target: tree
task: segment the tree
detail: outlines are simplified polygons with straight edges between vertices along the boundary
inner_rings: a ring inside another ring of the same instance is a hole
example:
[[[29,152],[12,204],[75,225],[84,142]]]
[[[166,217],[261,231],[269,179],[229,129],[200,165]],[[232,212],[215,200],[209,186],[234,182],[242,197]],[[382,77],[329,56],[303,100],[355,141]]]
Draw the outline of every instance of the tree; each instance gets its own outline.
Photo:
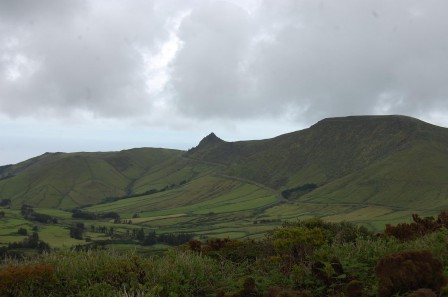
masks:
[[[34,212],[34,208],[31,205],[23,204],[21,208],[21,212],[22,216],[24,216],[26,218],[32,213]]]
[[[145,234],[143,228],[142,228],[138,230],[136,234],[136,239],[139,241],[143,241],[145,237]]]
[[[153,245],[157,243],[157,239],[156,234],[154,230],[151,230],[146,236],[142,242],[143,245]]]
[[[83,235],[84,227],[85,229],[84,223],[76,223],[76,225],[72,226],[70,229],[70,237],[73,238],[81,240],[83,239]]]
[[[28,232],[27,229],[23,228],[19,228],[18,230],[18,234],[26,236],[27,234],[28,236]]]
[[[0,207],[7,207],[11,205],[11,199],[5,198],[1,200],[0,201]]]

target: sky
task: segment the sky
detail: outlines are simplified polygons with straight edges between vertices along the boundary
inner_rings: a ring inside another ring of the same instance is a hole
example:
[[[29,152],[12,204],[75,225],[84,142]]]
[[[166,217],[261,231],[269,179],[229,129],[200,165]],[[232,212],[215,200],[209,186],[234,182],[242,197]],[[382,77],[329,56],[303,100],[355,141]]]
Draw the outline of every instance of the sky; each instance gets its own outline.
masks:
[[[111,151],[141,147],[157,147],[189,149],[211,132],[228,141],[268,138],[305,128],[324,118],[336,116],[398,114],[410,116],[448,128],[448,17],[448,1],[438,0],[210,0],[0,0],[0,165],[14,163],[48,152]]]

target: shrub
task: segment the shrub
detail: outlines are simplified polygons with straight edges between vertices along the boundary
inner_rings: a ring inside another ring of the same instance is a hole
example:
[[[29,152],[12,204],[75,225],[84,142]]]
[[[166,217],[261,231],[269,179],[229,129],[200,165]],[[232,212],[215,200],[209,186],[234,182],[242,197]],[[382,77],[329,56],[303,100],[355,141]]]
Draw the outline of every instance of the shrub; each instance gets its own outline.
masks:
[[[292,290],[283,289],[279,287],[274,287],[270,289],[264,294],[263,293],[263,297],[308,297],[312,295],[308,294],[305,292],[300,293],[292,291]]]
[[[323,230],[319,228],[314,228],[310,229],[303,227],[284,227],[277,229],[272,233],[273,245],[275,250],[281,257],[289,259],[291,265],[292,264],[303,262],[308,257],[312,255],[315,249],[325,243],[325,234]]]
[[[202,244],[201,241],[197,240],[192,240],[188,242],[188,246],[189,250],[193,251],[194,252],[201,252],[202,248]]]
[[[328,286],[332,284],[339,283],[344,280],[345,276],[341,263],[336,258],[332,258],[330,262],[315,261],[311,263],[311,270],[314,278],[320,281]]]
[[[349,222],[326,222],[319,218],[314,218],[305,220],[300,220],[293,222],[285,222],[282,227],[301,227],[309,229],[318,228],[322,229],[326,233],[325,240],[331,244],[335,243],[337,244],[341,243],[354,242],[360,238],[371,238],[373,235],[373,233],[363,226],[359,226]]]
[[[408,297],[437,297],[437,296],[432,290],[428,289],[420,289],[418,290],[413,292],[405,296]]]
[[[19,228],[17,232],[18,234],[26,236],[27,234],[28,236],[28,232],[27,229],[23,228]]]
[[[375,266],[375,273],[379,282],[379,288],[378,297],[388,297],[398,293],[401,294],[422,288],[428,288],[437,291],[447,282],[443,274],[443,267],[441,262],[437,259],[435,259],[430,251],[404,251],[383,256]]]
[[[35,296],[33,297],[47,296],[53,291],[56,286],[57,280],[54,271],[55,270],[53,266],[45,264],[30,264],[22,266],[10,266],[0,271],[0,296],[7,297],[20,297]]]
[[[425,235],[430,234],[444,227],[448,229],[448,212],[443,211],[438,215],[437,219],[430,217],[421,218],[416,214],[412,215],[413,222],[409,223],[402,223],[395,226],[387,225],[384,233],[389,236],[392,236],[402,241],[406,241],[413,240],[417,238]]]
[[[261,297],[261,295],[258,291],[256,287],[256,283],[254,278],[250,277],[246,279],[243,284],[243,289],[240,291],[239,296],[242,297],[252,297],[250,296],[257,297]]]
[[[220,239],[216,239],[212,240],[208,240],[201,248],[202,254],[215,259],[226,260],[238,263],[253,262],[258,258],[262,258],[272,254],[272,251],[270,243],[265,241],[248,240],[238,241],[240,240]],[[190,242],[189,247],[193,251],[198,249],[199,247],[197,242]]]
[[[348,297],[359,297],[363,296],[363,291],[364,285],[361,281],[355,280],[351,280],[346,286],[346,292]]]

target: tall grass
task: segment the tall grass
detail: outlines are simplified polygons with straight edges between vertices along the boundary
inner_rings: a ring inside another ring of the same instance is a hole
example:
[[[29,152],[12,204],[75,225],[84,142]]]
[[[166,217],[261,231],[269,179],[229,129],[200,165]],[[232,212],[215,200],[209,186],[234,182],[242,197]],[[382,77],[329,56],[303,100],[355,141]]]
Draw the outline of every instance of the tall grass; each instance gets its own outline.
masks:
[[[23,287],[23,280],[13,281],[14,289],[2,287],[0,282],[0,296],[100,296],[183,296],[187,297],[204,296],[213,296],[217,287],[225,287],[225,283],[232,283],[231,279],[238,276],[238,268],[228,262],[223,263],[195,254],[189,253],[171,252],[162,257],[155,257],[145,258],[133,253],[119,253],[112,251],[61,251],[54,253],[48,254],[28,260],[24,263],[16,260],[5,260],[0,271],[8,274],[8,269],[18,269],[27,265],[34,267],[41,266],[48,268],[54,281],[47,285],[48,290],[42,292],[32,287]]]
[[[191,252],[176,250],[170,251],[159,257],[145,257],[129,251],[124,253],[109,250],[91,251],[74,251],[68,250],[45,254],[21,261],[10,259],[6,259],[0,263],[0,296],[23,297],[28,296],[41,297],[45,296],[92,297],[198,297],[215,296],[218,290],[231,294],[239,294],[245,279],[251,278],[255,281],[258,292],[266,292],[276,287],[282,290],[309,291],[315,296],[326,296],[332,290],[342,293],[345,285],[353,281],[362,283],[364,291],[368,296],[372,296],[379,290],[374,269],[379,260],[388,254],[408,250],[429,250],[435,258],[440,260],[448,273],[448,229],[443,229],[412,241],[402,242],[390,237],[360,238],[348,243],[335,242],[322,245],[311,255],[288,270],[272,256],[272,249],[266,248],[267,241],[257,241],[235,244],[231,250],[220,250],[207,256]],[[340,262],[344,271],[336,274],[328,264]],[[325,271],[327,278],[319,280]],[[235,253],[242,257],[229,257]]]

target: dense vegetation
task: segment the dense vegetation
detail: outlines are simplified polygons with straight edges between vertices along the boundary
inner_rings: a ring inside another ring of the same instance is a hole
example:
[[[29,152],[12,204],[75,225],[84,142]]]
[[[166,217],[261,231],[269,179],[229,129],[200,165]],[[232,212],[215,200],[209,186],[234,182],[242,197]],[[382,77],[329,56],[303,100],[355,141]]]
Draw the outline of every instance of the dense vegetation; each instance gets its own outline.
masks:
[[[390,231],[376,235],[366,229],[349,223],[331,223],[316,219],[286,223],[270,232],[265,238],[254,240],[209,239],[205,241],[193,240],[167,252],[162,256],[145,257],[131,252],[121,253],[108,250],[89,250],[85,251],[59,250],[20,260],[10,258],[3,261],[0,270],[0,296],[113,296],[122,297],[137,296],[196,297],[205,296],[230,297],[331,296],[335,297],[374,296],[386,297],[393,296],[447,296],[448,254],[448,231],[443,221],[447,214],[443,213],[437,218],[424,218],[414,217],[414,221],[408,224],[408,230],[424,230],[431,221],[438,224],[438,228],[427,228],[423,236],[413,237],[406,236],[397,238]]]

